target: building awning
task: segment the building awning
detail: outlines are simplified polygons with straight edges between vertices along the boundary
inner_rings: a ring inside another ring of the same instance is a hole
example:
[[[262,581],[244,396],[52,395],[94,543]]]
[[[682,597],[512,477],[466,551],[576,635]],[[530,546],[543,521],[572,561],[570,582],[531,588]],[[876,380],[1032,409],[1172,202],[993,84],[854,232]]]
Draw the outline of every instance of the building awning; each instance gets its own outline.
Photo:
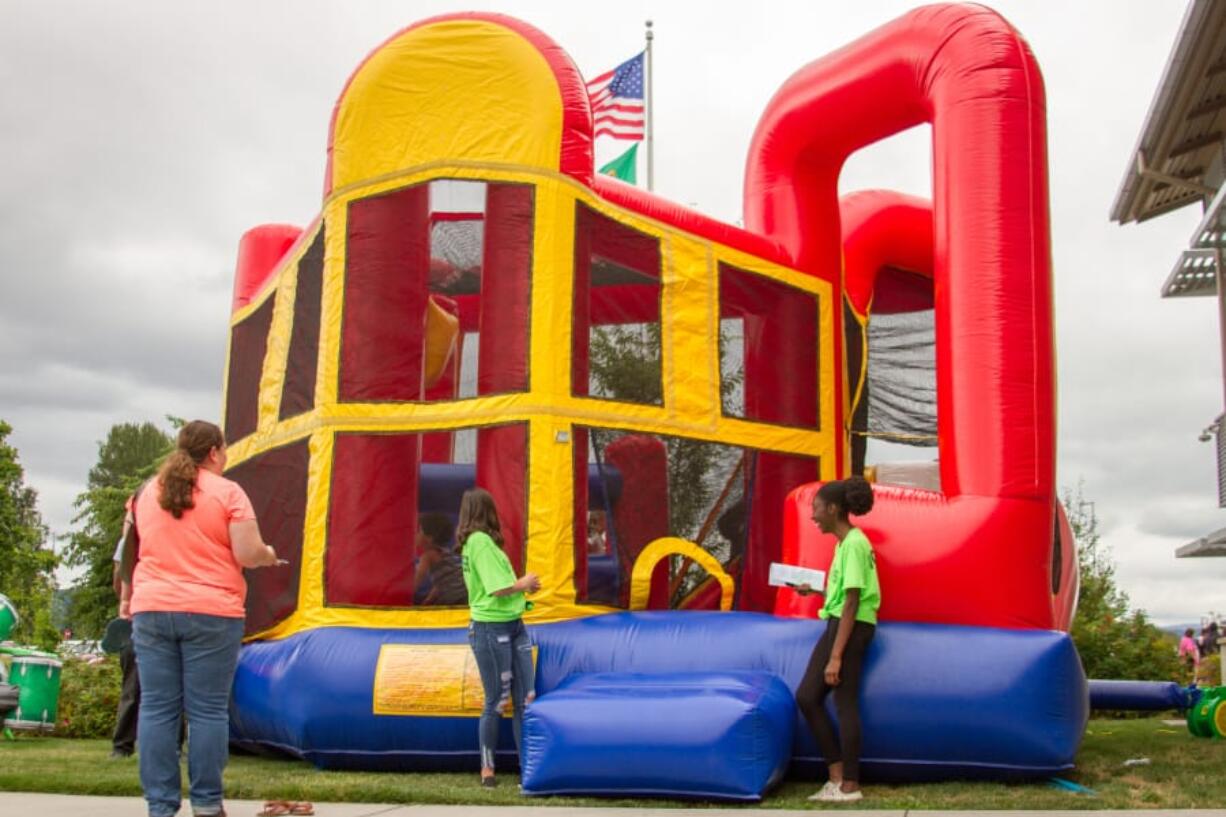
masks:
[[[1217,294],[1216,272],[1226,247],[1226,185],[1223,185],[1208,208],[1204,217],[1194,232],[1189,243],[1191,248],[1182,252],[1162,288],[1162,297],[1212,296]]]
[[[1213,296],[1217,294],[1216,277],[1216,263],[1217,251],[1193,249],[1183,251],[1162,288],[1162,297],[1171,297]]]
[[[1176,558],[1203,557],[1226,557],[1226,527],[1180,547],[1176,551]]]
[[[1226,3],[1215,0],[1192,0],[1180,30],[1114,204],[1111,218],[1120,223],[1142,221],[1205,199],[1218,191],[1204,182],[1212,163],[1221,161],[1219,153],[1226,138]]]

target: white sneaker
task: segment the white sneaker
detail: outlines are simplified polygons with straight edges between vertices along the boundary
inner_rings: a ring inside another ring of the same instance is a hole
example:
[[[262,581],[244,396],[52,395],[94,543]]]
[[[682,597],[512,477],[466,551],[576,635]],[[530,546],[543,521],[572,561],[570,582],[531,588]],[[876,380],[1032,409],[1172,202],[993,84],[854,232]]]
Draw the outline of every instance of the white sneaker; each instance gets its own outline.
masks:
[[[820,802],[829,803],[843,803],[861,800],[863,797],[862,791],[858,789],[851,792],[846,792],[842,790],[840,786],[834,786],[828,789],[824,788],[815,795],[813,799]]]
[[[810,801],[825,801],[824,795],[833,792],[839,791],[839,784],[834,783],[831,781],[827,781],[817,792],[807,798]]]

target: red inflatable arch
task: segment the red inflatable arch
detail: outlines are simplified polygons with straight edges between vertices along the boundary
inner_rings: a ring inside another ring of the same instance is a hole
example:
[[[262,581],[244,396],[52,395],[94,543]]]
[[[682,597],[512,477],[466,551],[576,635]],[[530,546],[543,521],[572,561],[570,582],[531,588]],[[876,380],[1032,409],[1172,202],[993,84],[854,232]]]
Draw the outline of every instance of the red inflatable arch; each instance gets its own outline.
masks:
[[[799,71],[774,95],[751,144],[744,189],[747,228],[781,242],[802,269],[815,270],[838,264],[841,234],[826,227],[841,218],[836,182],[843,163],[857,149],[923,122],[932,123],[935,196],[930,234],[937,348],[937,412],[941,492],[877,485],[877,506],[862,525],[876,544],[883,585],[892,587],[880,611],[883,619],[1011,627],[1053,628],[1071,590],[1066,570],[1052,570],[1068,561],[1058,531],[1054,476],[1055,406],[1043,83],[1028,46],[1007,22],[993,11],[944,6],[917,10]],[[829,563],[833,541],[805,523],[814,485],[793,494],[785,524],[785,557],[821,567]],[[847,249],[848,300],[860,304],[880,266],[856,238],[874,235],[868,220]],[[869,206],[865,210],[897,225],[888,234],[914,246],[893,251],[922,257],[927,249],[913,209]],[[780,592],[775,611],[800,615],[817,602]],[[859,257],[867,266],[851,268]]]

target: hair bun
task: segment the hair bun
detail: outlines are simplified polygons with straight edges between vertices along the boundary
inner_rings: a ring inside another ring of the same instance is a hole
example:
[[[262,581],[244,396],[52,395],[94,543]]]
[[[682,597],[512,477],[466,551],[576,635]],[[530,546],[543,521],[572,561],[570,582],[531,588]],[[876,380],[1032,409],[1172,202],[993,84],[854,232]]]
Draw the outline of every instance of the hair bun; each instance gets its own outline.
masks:
[[[849,513],[857,516],[866,514],[872,509],[874,502],[874,496],[872,487],[862,476],[853,476],[845,480],[846,509]]]

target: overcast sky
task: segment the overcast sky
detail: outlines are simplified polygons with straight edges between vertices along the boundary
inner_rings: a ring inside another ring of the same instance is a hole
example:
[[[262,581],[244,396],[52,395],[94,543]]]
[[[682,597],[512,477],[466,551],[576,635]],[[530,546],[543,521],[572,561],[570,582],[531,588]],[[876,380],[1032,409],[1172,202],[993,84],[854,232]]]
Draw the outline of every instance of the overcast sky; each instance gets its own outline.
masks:
[[[45,519],[57,535],[71,529],[72,505],[112,423],[218,415],[233,269],[239,235],[253,225],[270,222],[307,223],[319,210],[328,117],[343,83],[366,53],[398,29],[426,16],[472,6],[446,2],[69,2],[7,0],[0,32],[0,406]],[[1045,76],[1048,102],[1060,413],[1059,483],[1084,486],[1116,557],[1122,587],[1161,623],[1193,622],[1208,610],[1226,610],[1226,559],[1175,560],[1173,548],[1225,524],[1216,504],[1214,451],[1196,437],[1224,405],[1214,300],[1161,301],[1158,290],[1200,217],[1193,207],[1141,225],[1114,226],[1107,216],[1183,15],[1183,2],[1073,2],[1001,2],[995,6],[1028,38]],[[740,220],[744,160],[756,120],[775,89],[797,68],[907,11],[907,2],[670,3],[490,3],[490,7],[534,23],[567,49],[586,76],[593,76],[641,50],[644,18],[655,20],[656,192],[730,222]],[[931,193],[927,129],[918,129],[853,156],[843,173],[842,188],[889,187],[922,195]]]

